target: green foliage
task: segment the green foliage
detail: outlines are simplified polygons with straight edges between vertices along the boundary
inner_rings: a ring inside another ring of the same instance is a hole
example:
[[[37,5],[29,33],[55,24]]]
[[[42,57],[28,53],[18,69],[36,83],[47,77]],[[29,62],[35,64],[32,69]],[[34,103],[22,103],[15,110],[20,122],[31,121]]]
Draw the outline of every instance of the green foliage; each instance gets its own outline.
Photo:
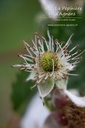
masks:
[[[27,105],[30,101],[32,97],[36,92],[36,88],[35,88],[32,90],[30,90],[30,87],[34,85],[35,83],[31,81],[25,82],[25,80],[28,76],[30,74],[23,71],[21,71],[21,72],[17,74],[16,80],[12,85],[12,93],[11,97],[13,105],[14,110],[19,111],[21,113],[23,113]]]

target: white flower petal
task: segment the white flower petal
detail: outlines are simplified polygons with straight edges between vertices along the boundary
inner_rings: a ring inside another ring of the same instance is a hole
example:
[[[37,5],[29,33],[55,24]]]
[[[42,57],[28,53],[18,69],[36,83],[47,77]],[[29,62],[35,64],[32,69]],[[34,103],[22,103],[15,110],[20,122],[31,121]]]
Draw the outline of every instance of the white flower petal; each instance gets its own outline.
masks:
[[[57,4],[55,0],[49,0],[51,1],[47,0],[39,0],[41,4],[43,9],[45,12],[46,13],[47,13],[50,18],[55,19],[57,18],[56,12]],[[58,14],[58,11],[57,12]]]
[[[27,77],[26,81],[32,80],[35,76],[36,75],[35,72],[31,72],[29,76]]]
[[[44,84],[38,85],[38,88],[40,96],[43,98],[49,94],[52,90],[54,87],[54,80],[52,79],[47,79]]]
[[[73,103],[77,105],[79,107],[85,107],[85,97],[79,97],[73,94],[67,90],[64,90],[64,93],[71,99]]]
[[[62,80],[57,80],[56,82],[56,86],[60,89],[64,89],[64,91],[67,87],[68,79],[60,79]]]
[[[20,122],[20,128],[39,128],[43,127],[43,125],[46,119],[50,113],[50,112],[47,108],[42,105],[41,100],[38,93],[33,97],[33,98],[30,103],[31,104],[28,104],[27,108]],[[43,116],[40,116],[41,115]]]

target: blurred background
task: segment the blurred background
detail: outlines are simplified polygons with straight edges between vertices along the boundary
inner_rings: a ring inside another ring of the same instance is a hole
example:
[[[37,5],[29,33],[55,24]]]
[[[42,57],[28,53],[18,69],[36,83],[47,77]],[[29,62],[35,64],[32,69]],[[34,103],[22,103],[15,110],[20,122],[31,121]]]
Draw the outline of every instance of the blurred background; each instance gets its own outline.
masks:
[[[40,10],[39,2],[36,0],[30,0],[32,1],[26,0],[0,0],[0,45],[1,43],[0,50],[0,128],[2,128],[6,126],[10,120],[11,119],[15,117],[16,118],[20,118],[15,116],[17,116],[16,112],[14,112],[13,107],[11,96],[12,94],[12,85],[13,81],[16,81],[16,75],[19,71],[15,68],[16,69],[12,69],[11,66],[12,65],[20,61],[16,54],[18,52],[20,52],[20,54],[23,50],[23,45],[22,41],[23,39],[27,41],[33,36],[34,32],[38,30],[38,25],[36,22],[36,17]],[[26,78],[26,76],[24,80],[23,78],[23,82]]]
[[[77,12],[77,16],[82,17],[77,19],[74,23],[70,21],[67,22],[63,21],[57,21],[53,19],[55,18],[59,18],[54,16],[50,15],[50,18],[48,18],[48,13],[54,10],[52,10],[46,9],[48,4],[50,8],[51,4],[54,8],[54,3],[53,4],[51,0],[47,3],[43,3],[42,1],[44,0],[41,0],[41,4],[38,0],[30,0],[32,1],[26,0],[0,0],[0,128],[19,128],[19,124],[26,110],[29,103],[36,92],[38,90],[34,89],[33,91],[30,91],[30,86],[34,84],[30,81],[27,83],[24,82],[26,78],[28,75],[28,73],[21,71],[19,71],[16,67],[15,69],[11,68],[11,65],[19,63],[21,63],[21,59],[17,57],[16,53],[22,53],[24,52],[22,40],[24,40],[30,43],[31,43],[31,36],[32,38],[34,34],[37,30],[40,34],[43,34],[46,38],[46,32],[47,28],[49,28],[51,35],[52,35],[60,41],[64,41],[66,42],[69,37],[72,33],[74,33],[74,37],[72,38],[72,42],[73,42],[71,47],[75,46],[76,44],[80,44],[80,49],[85,49],[85,10],[84,1],[80,2],[82,3],[80,4],[78,0],[69,0],[61,0],[61,2],[57,1],[59,0],[52,0],[55,1],[56,5],[57,6],[64,4],[67,6],[75,4],[75,6],[77,5],[81,5],[82,6],[83,10],[81,12]],[[85,95],[85,65],[85,55],[84,53],[83,58],[83,59],[77,68],[78,69],[74,72],[78,73],[81,75],[78,77],[70,77],[69,80],[69,84],[68,88],[74,88],[78,89],[81,95]],[[79,24],[76,26],[56,26],[56,24],[71,24],[71,23],[75,24]],[[51,25],[55,23],[55,26]]]

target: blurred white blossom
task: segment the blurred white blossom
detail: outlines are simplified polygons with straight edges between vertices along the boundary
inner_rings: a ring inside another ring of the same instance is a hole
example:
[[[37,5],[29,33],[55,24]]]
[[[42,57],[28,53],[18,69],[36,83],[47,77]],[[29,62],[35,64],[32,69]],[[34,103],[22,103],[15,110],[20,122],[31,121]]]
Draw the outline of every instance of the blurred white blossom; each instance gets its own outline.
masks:
[[[40,98],[39,99],[39,94],[36,94],[32,100],[30,104],[31,105],[28,105],[27,109],[22,119],[21,118],[20,128],[42,128],[44,122],[47,117],[50,113],[48,109],[44,106],[43,105]]]
[[[84,0],[39,0],[44,11],[48,16],[50,18],[55,19],[59,16],[57,14],[61,11],[63,11],[63,9],[59,9],[63,6],[67,8],[69,7],[72,8],[81,7],[82,8],[84,3]],[[78,13],[81,13],[82,11],[82,9],[78,9],[77,8]]]
[[[85,128],[85,108],[80,106],[78,106],[71,101],[65,94],[62,90],[55,89],[53,93],[52,94],[52,104],[54,107],[55,108],[53,112],[51,112],[51,113],[47,118],[44,124],[43,128]],[[74,89],[72,90],[69,90],[69,92],[70,94],[70,91],[75,92],[73,93],[77,93],[77,95],[79,95],[78,91]],[[75,97],[74,98],[76,101]]]

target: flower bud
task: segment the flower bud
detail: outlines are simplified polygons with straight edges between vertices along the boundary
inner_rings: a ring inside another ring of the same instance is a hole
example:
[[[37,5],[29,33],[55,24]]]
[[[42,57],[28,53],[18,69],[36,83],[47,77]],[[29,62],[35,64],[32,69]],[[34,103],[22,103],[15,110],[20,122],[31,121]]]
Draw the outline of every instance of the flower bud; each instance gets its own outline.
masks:
[[[67,105],[69,101],[69,100],[65,94],[64,94],[62,90],[56,89],[55,89],[52,95],[52,100],[53,106],[57,109],[61,109]]]

